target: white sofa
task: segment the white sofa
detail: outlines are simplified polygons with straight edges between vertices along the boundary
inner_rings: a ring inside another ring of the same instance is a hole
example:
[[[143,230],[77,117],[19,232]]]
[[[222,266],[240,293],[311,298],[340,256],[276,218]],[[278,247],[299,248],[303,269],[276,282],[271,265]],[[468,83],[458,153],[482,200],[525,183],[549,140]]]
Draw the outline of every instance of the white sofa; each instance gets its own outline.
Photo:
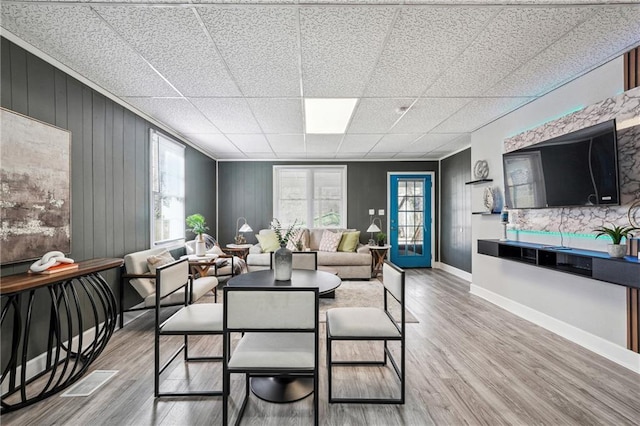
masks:
[[[301,232],[307,235],[302,237],[306,239],[308,250],[317,251],[318,269],[321,270],[325,269],[336,271],[339,277],[343,279],[358,279],[369,280],[371,277],[371,266],[372,260],[369,247],[365,245],[359,244],[355,252],[330,252],[318,250],[324,229],[318,228],[302,228]],[[270,268],[270,262],[271,252],[263,252],[261,245],[259,243],[251,247],[247,259],[247,266],[250,272]],[[260,235],[275,231],[268,229],[264,229],[259,232]],[[332,229],[332,231],[353,231],[342,229]]]

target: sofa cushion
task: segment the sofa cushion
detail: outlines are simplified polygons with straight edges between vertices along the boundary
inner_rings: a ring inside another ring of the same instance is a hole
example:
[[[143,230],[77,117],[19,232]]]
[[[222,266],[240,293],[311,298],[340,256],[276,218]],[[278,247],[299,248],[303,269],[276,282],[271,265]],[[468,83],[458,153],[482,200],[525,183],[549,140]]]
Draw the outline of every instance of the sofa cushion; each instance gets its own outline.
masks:
[[[355,252],[359,242],[360,231],[353,231],[349,232],[344,232],[340,241],[337,251],[344,252]]]
[[[321,251],[332,252],[336,252],[339,244],[342,237],[342,232],[332,232],[328,230],[325,230],[321,239],[318,250]]]
[[[356,266],[371,265],[371,258],[370,254],[339,252],[323,252],[319,251],[317,255],[318,259],[318,265],[327,266]]]
[[[261,231],[256,237],[261,247],[263,252],[272,252],[278,249],[280,246],[277,236],[274,231],[270,233],[266,232],[264,233]]]

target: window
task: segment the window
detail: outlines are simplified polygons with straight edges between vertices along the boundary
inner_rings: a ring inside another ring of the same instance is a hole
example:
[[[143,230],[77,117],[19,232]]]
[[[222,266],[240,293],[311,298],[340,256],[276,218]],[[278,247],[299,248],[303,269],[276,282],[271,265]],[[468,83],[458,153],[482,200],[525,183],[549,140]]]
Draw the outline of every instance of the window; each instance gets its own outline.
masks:
[[[297,218],[299,225],[307,227],[346,227],[346,166],[274,166],[274,177],[273,181],[274,189],[274,217],[278,218],[282,224],[291,225]]]
[[[152,246],[163,245],[184,240],[185,234],[185,150],[184,146],[162,134],[151,129],[150,137],[151,143],[151,167],[152,201],[151,236]]]

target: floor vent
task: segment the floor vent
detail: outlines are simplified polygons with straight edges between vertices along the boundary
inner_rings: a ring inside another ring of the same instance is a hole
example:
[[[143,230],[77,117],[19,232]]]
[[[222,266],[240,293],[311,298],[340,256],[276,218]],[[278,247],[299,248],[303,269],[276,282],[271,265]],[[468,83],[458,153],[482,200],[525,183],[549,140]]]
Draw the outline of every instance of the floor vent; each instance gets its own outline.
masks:
[[[62,397],[82,397],[90,395],[114,376],[119,371],[111,370],[96,370],[91,373],[81,380],[67,391],[60,396]]]

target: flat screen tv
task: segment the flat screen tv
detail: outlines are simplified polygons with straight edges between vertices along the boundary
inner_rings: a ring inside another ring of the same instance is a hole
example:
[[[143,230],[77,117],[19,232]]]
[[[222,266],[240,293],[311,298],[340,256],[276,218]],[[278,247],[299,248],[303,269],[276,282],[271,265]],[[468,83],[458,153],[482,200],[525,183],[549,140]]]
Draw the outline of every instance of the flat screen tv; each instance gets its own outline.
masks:
[[[510,208],[544,208],[555,207],[620,205],[618,173],[617,144],[615,119],[605,122],[507,153],[503,154],[503,165],[505,188],[505,204]]]

